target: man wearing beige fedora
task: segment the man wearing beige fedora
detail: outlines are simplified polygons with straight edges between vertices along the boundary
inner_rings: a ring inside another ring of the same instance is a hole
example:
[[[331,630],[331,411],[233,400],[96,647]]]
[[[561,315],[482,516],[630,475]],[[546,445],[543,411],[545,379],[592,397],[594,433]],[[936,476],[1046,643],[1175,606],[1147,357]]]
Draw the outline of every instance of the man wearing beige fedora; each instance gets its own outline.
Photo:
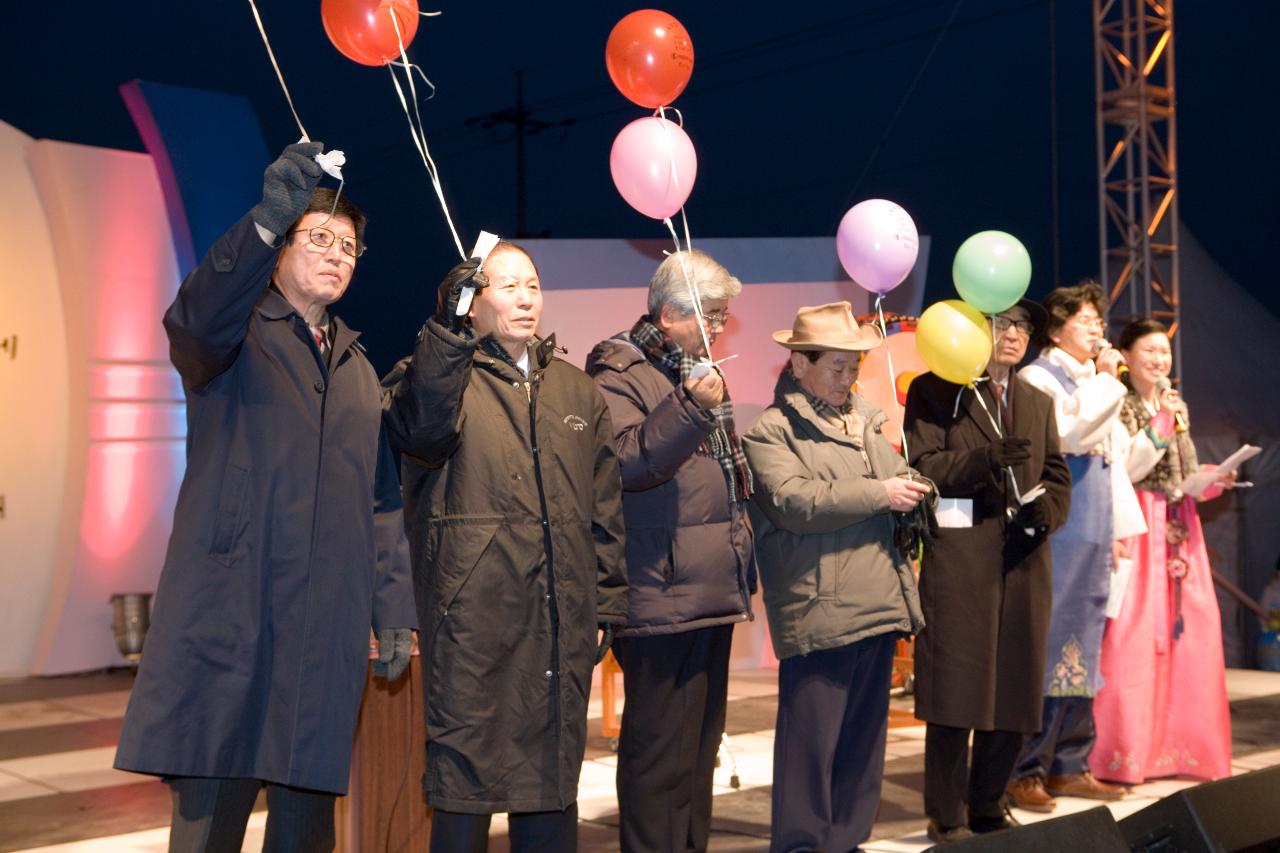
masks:
[[[792,352],[776,384],[774,401],[742,439],[756,483],[750,507],[769,628],[780,667],[772,797],[772,851],[852,851],[869,836],[879,801],[887,731],[889,681],[896,639],[919,632],[923,619],[910,560],[895,547],[896,513],[909,513],[932,493],[932,486],[913,471],[880,432],[887,416],[851,390],[864,352],[882,343],[874,329],[858,325],[847,301],[799,309],[792,329],[774,333],[774,340]]]

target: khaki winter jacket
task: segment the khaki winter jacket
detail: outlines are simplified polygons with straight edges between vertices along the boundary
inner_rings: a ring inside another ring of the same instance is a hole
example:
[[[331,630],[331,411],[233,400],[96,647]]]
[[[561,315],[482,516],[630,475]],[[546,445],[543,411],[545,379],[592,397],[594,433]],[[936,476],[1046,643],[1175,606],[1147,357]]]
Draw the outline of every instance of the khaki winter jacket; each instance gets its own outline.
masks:
[[[850,644],[886,633],[915,634],[924,625],[912,566],[896,552],[893,542],[895,522],[886,490],[878,481],[907,473],[906,464],[880,432],[887,416],[855,394],[855,407],[865,422],[864,441],[871,471],[850,437],[820,418],[788,370],[784,370],[777,383],[774,402],[743,437],[744,449],[755,478],[756,489],[750,508],[765,606],[775,653],[779,659]]]

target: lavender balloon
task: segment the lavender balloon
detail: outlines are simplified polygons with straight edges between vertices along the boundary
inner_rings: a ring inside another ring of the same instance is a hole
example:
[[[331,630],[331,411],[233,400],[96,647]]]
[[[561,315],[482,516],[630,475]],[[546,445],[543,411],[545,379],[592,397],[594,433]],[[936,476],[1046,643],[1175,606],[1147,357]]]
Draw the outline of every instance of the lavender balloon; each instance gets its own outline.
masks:
[[[915,265],[919,248],[918,232],[912,219],[902,207],[890,200],[870,199],[859,203],[850,209],[841,220],[836,237],[837,252],[842,266],[854,282],[872,293],[881,294],[889,292],[904,281]]]

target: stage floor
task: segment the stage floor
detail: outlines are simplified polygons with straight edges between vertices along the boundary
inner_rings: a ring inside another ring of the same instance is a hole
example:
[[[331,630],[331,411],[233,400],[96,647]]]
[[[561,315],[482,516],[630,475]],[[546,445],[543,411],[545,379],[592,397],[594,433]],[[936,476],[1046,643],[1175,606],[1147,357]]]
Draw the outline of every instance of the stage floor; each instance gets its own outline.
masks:
[[[110,767],[132,677],[126,671],[57,678],[0,680],[0,851],[38,851],[42,853],[159,853],[166,849],[170,803],[166,787],[150,778],[116,771]],[[732,672],[727,727],[741,784],[738,790],[728,786],[733,767],[726,757],[716,774],[712,851],[762,851],[768,848],[771,764],[776,693],[776,671]],[[880,853],[910,853],[928,848],[921,797],[924,726],[914,721],[910,697],[894,698],[881,807],[872,838],[863,848]],[[1227,676],[1233,727],[1234,773],[1280,764],[1280,674],[1232,669]],[[600,730],[599,690],[591,706],[591,732],[579,790],[579,848],[583,853],[616,850],[617,807],[613,789],[616,760]],[[1109,806],[1118,819],[1195,782],[1169,778],[1138,786],[1124,799]],[[1092,801],[1063,797],[1054,816],[1015,812],[1020,821],[1031,822],[1092,807]],[[265,814],[260,811],[252,818],[244,850],[260,851]],[[491,851],[507,851],[504,820],[496,818]]]

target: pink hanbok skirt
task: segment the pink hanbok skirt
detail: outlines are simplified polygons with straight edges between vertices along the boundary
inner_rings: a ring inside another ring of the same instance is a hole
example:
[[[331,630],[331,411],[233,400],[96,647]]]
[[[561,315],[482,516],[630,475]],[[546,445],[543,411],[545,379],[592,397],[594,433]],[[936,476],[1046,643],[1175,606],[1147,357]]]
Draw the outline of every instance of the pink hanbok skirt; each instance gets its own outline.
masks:
[[[1127,541],[1134,565],[1120,614],[1105,627],[1100,666],[1104,684],[1096,696],[1093,708],[1097,738],[1088,760],[1095,777],[1130,785],[1154,778],[1179,775],[1211,780],[1229,776],[1232,746],[1219,608],[1195,501],[1188,497],[1172,507],[1160,493],[1140,489],[1137,494],[1150,532]],[[1175,550],[1169,543],[1170,528],[1179,537],[1172,510],[1185,527],[1185,538]],[[1179,582],[1174,578],[1183,568],[1170,558],[1181,557],[1186,572]],[[1181,614],[1181,633],[1175,632]]]

